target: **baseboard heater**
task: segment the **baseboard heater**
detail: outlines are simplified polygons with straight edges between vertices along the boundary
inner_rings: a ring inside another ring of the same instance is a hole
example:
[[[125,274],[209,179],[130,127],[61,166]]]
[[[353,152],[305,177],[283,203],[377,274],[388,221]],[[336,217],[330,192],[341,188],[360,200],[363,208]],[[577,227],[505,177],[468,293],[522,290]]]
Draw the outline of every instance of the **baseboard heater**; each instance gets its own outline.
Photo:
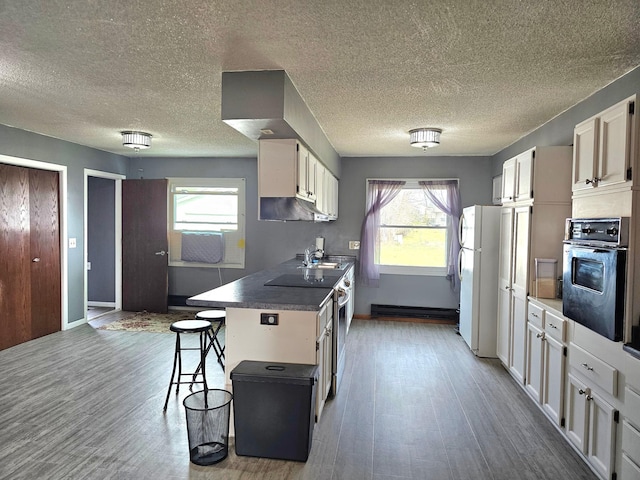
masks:
[[[459,312],[455,309],[444,308],[420,307],[389,305],[371,304],[371,317],[401,317],[414,318],[435,319],[452,320],[459,321]]]

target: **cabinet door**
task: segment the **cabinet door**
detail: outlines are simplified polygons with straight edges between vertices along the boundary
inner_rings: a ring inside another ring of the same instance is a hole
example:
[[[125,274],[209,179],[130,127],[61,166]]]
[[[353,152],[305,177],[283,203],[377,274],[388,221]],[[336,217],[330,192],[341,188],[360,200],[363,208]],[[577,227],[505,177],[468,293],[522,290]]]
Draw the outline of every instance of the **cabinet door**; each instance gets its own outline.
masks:
[[[602,186],[623,183],[627,182],[627,169],[629,165],[629,156],[631,129],[631,125],[628,102],[623,102],[602,113],[599,120],[599,139],[597,176],[600,180],[597,186]]]
[[[317,162],[316,165],[315,187],[316,201],[316,206],[318,210],[325,214],[329,214],[329,209],[328,205],[329,203],[327,193],[327,188],[325,183],[326,173],[327,175],[326,169],[321,163]]]
[[[494,177],[492,181],[492,203],[495,205],[500,205],[502,202],[502,175],[497,175],[499,176]]]
[[[320,419],[324,405],[327,393],[326,386],[326,345],[327,341],[326,334],[326,329],[324,329],[318,337],[316,344],[316,363],[318,366],[318,384],[316,394],[316,401],[315,410],[316,422]]]
[[[585,454],[587,453],[588,441],[587,437],[588,433],[589,413],[587,397],[590,395],[590,390],[579,380],[571,374],[568,374],[568,384],[566,408],[566,434],[568,438],[579,450]]]
[[[598,471],[603,478],[610,478],[614,467],[615,451],[615,424],[614,417],[616,410],[600,396],[595,393],[591,392],[589,403],[590,410],[588,458],[593,467]]]
[[[508,159],[503,165],[502,192],[502,203],[514,202],[515,198],[516,170],[516,158]]]
[[[534,150],[530,150],[516,157],[516,190],[515,195],[517,201],[528,200],[532,198],[533,188]]]
[[[575,191],[589,189],[596,185],[592,183],[586,183],[587,180],[593,180],[596,176],[596,163],[598,135],[598,118],[592,118],[576,126],[574,130],[574,144],[573,163],[572,190]]]
[[[510,370],[512,374],[520,383],[524,383],[525,379],[526,363],[527,307],[527,299],[517,296],[514,291],[512,294],[512,326],[511,349],[511,363]]]
[[[308,181],[308,163],[309,153],[307,149],[302,144],[298,144],[297,173],[298,171],[297,180],[297,195],[303,198],[307,198],[309,190]]]
[[[508,207],[504,207],[501,212],[499,263],[498,296],[497,355],[505,366],[510,367],[511,320],[512,308],[511,302],[512,294],[511,284],[512,280],[513,238],[513,208]]]
[[[308,152],[307,165],[307,185],[308,199],[312,200],[316,200],[317,192],[316,180],[317,168],[318,162],[315,156],[310,152]]]
[[[526,374],[525,377],[525,388],[534,399],[540,403],[542,399],[543,360],[543,355],[544,335],[543,331],[531,323],[527,322]]]
[[[542,405],[544,410],[555,423],[560,427],[563,416],[564,398],[565,358],[563,344],[548,335],[545,335],[544,347],[543,368]]]
[[[324,361],[323,372],[323,388],[324,398],[326,399],[330,393],[332,381],[332,337],[333,327],[331,323],[327,325],[327,328],[325,334],[326,335],[324,343],[324,353],[323,357]]]
[[[527,298],[528,292],[529,264],[530,228],[531,212],[530,207],[519,207],[514,209],[514,232],[513,255],[513,263],[514,265],[512,286],[516,294],[523,298]]]

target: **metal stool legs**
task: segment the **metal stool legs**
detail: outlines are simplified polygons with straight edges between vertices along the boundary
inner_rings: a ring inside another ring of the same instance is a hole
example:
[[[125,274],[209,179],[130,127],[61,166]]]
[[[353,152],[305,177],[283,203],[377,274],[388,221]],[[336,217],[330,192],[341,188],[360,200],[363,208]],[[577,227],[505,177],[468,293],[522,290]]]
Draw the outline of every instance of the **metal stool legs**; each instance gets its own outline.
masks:
[[[211,346],[208,340],[210,338],[212,327],[210,322],[206,321],[180,321],[171,325],[170,329],[176,333],[176,340],[173,365],[171,378],[165,401],[163,411],[166,411],[171,391],[173,385],[176,385],[176,395],[178,395],[180,384],[189,384],[192,391],[194,383],[202,383],[205,391],[207,391],[208,387],[206,379],[206,355]],[[182,373],[182,359],[181,352],[185,350],[200,350],[200,360],[195,373]],[[180,333],[199,333],[199,347],[181,347]],[[192,376],[191,381],[182,381],[182,376]],[[201,375],[203,380],[197,381],[197,375]],[[176,376],[176,367],[177,369],[177,379]]]

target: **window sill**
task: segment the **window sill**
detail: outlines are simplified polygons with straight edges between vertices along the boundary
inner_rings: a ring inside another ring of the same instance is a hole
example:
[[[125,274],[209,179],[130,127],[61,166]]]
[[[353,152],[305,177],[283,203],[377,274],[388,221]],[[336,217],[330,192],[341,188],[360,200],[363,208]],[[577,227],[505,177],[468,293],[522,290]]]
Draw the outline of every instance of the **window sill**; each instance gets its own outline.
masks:
[[[447,269],[443,267],[426,267],[404,266],[380,265],[380,273],[387,275],[404,275],[427,276],[437,276],[446,277],[447,273]]]

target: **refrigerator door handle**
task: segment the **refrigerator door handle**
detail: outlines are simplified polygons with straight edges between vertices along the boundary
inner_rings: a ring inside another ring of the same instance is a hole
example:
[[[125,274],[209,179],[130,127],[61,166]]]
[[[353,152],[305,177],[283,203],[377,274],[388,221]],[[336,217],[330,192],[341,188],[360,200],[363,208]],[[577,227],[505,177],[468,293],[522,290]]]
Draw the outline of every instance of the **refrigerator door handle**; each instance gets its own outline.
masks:
[[[458,231],[458,242],[461,248],[464,247],[463,242],[463,226],[465,221],[465,217],[463,212],[459,220]]]
[[[457,267],[458,273],[458,278],[461,282],[462,278],[462,256],[464,248],[460,248],[459,252],[458,253],[458,257],[457,261],[458,269]]]

